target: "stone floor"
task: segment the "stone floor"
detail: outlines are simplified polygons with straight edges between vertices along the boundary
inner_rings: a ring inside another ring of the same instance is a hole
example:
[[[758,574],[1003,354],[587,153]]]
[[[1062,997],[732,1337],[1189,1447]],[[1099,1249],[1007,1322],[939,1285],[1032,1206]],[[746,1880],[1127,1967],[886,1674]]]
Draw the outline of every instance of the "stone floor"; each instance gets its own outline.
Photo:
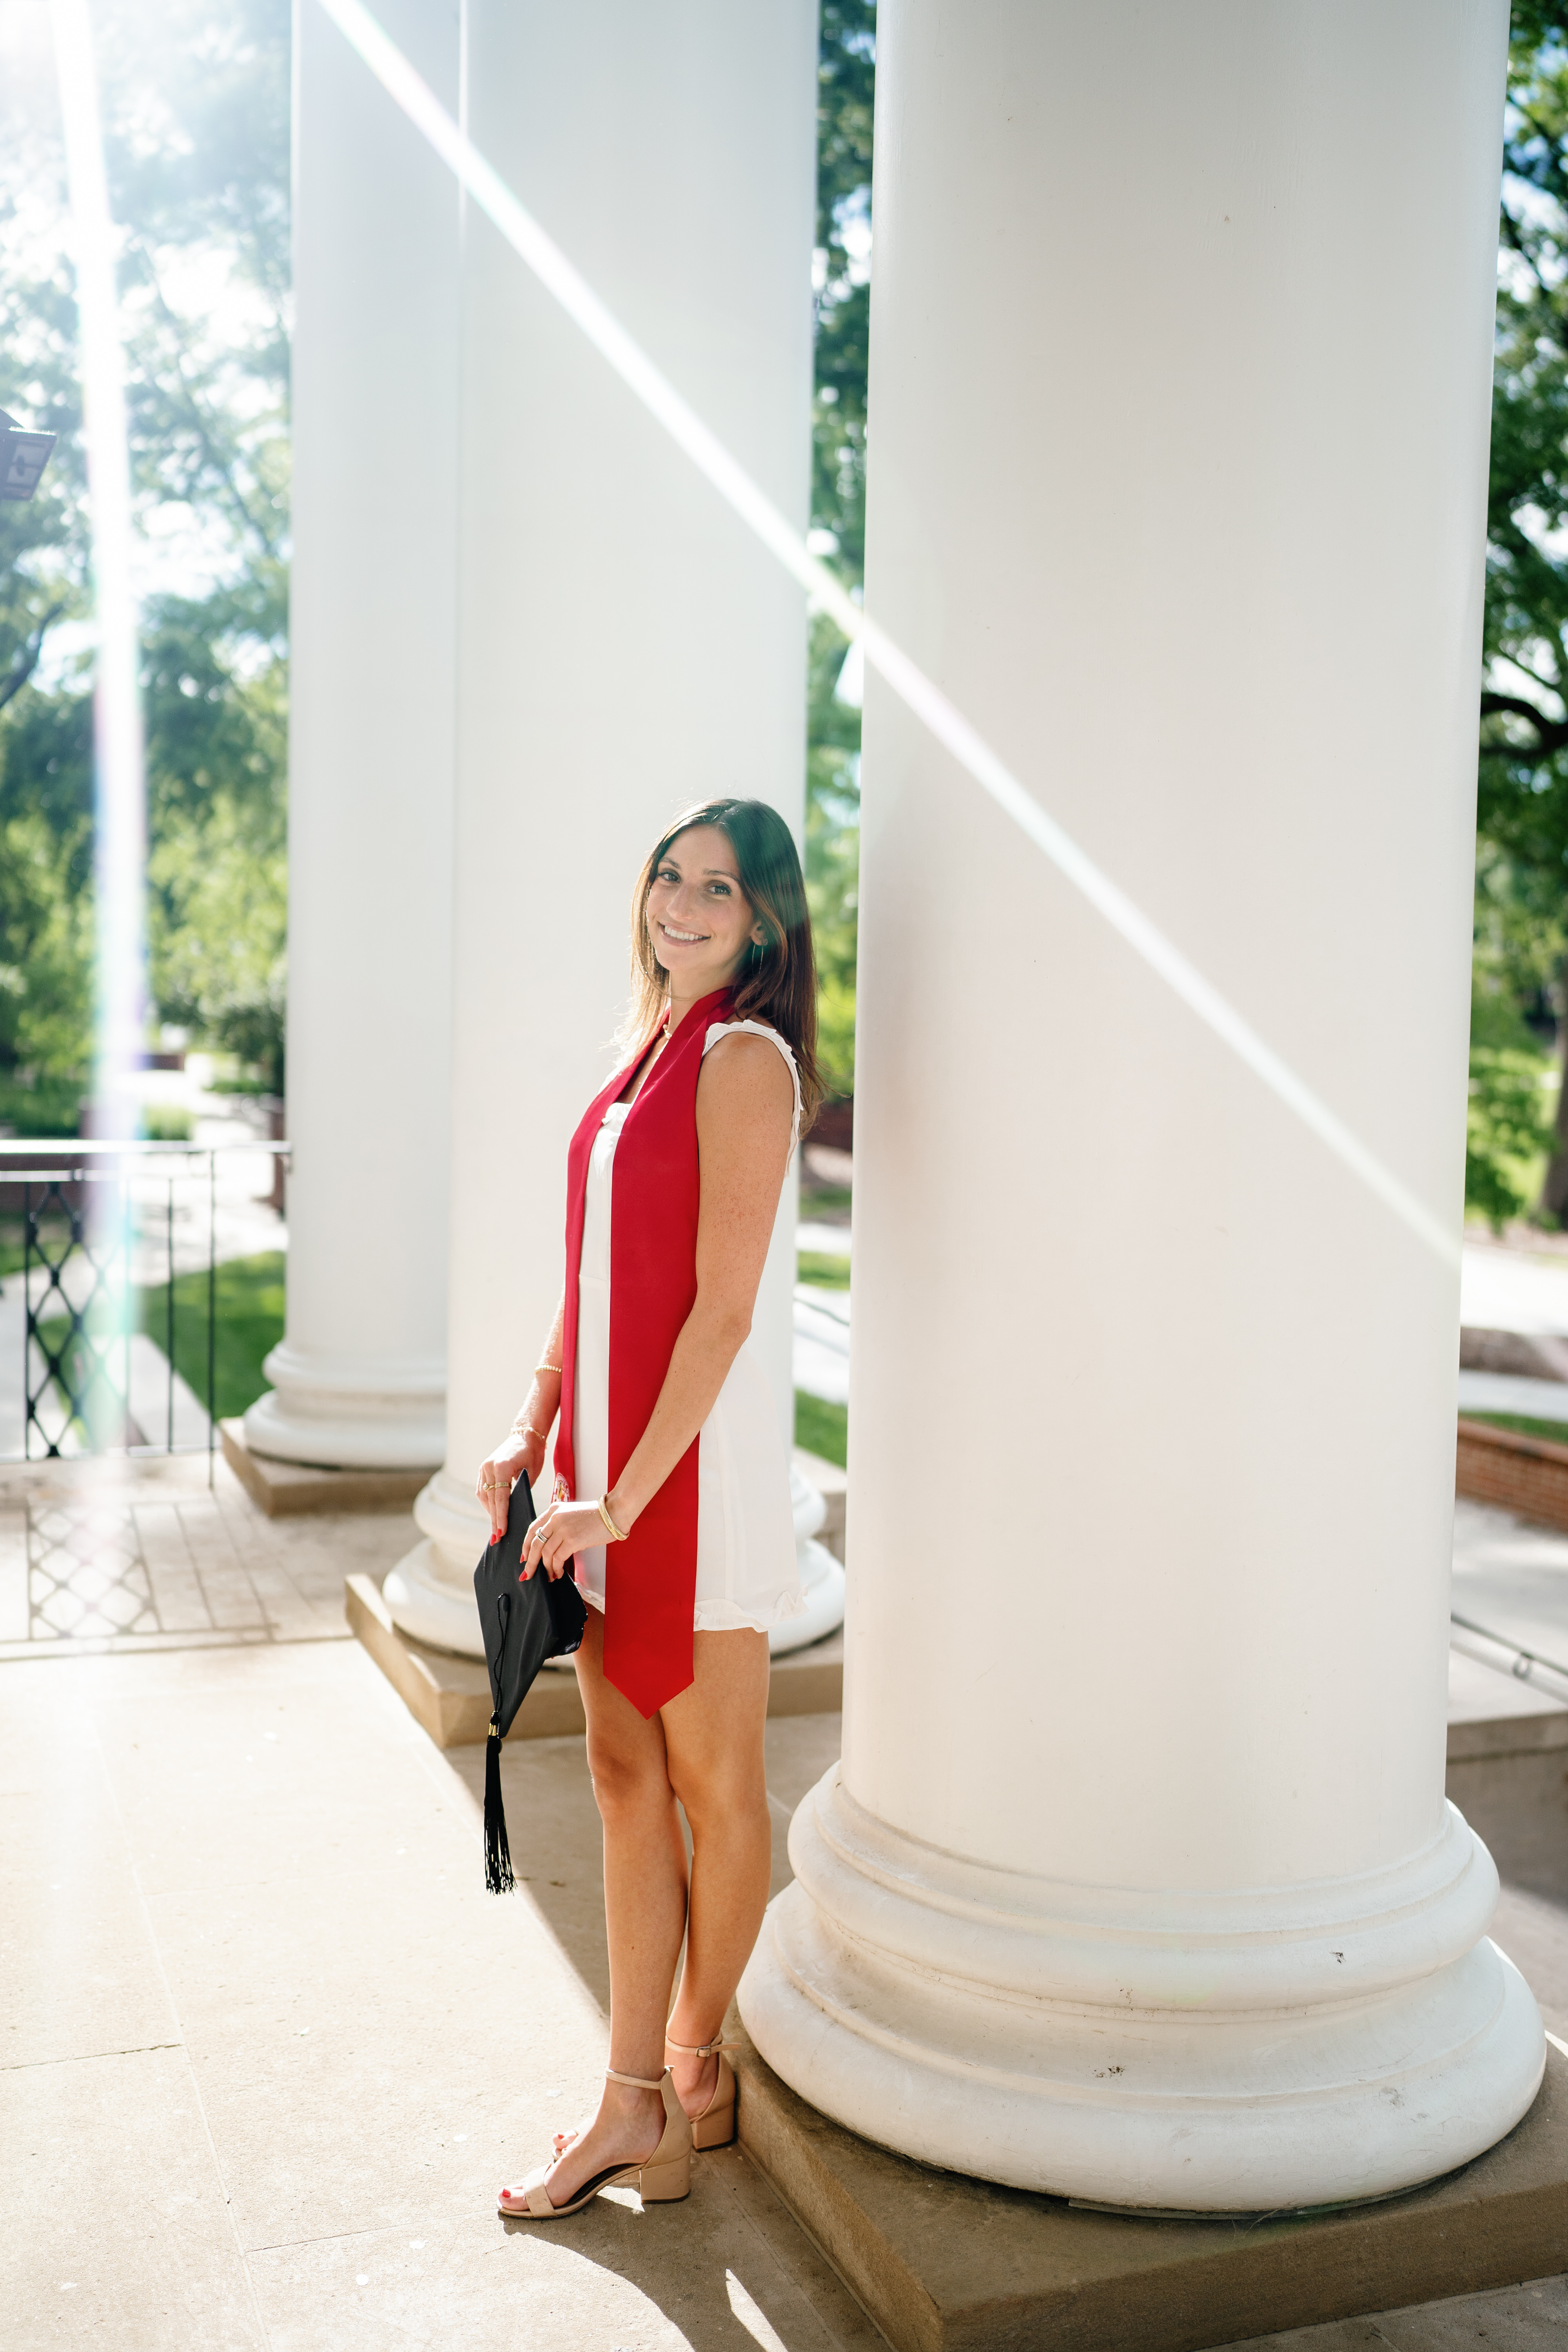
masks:
[[[344,1638],[342,1588],[346,1574],[363,1569],[381,1577],[418,1538],[408,1514],[318,1516],[304,1521],[271,1521],[258,1511],[224,1462],[202,1454],[124,1462],[103,1458],[27,1465],[0,1463],[0,1662],[27,1658],[68,1642],[74,1655],[89,1648],[114,1653],[197,1645]]]
[[[871,2352],[880,2339],[765,2183],[734,2149],[701,2158],[689,2205],[644,2213],[629,2191],[557,2228],[533,2231],[494,2217],[493,2188],[546,2153],[550,2133],[585,2102],[605,2054],[605,1976],[595,1819],[580,1739],[514,1744],[504,1765],[517,1895],[486,1897],[478,1853],[482,1750],[437,1751],[355,1643],[337,1638],[344,1565],[380,1571],[409,1540],[401,1518],[269,1524],[244,1496],[180,1465],[148,1465],[100,1505],[121,1517],[96,1535],[92,1465],[68,1465],[40,1501],[38,1542],[70,1549],[52,1518],[118,1551],[116,1632],[49,1632],[13,1642],[0,1668],[0,2037],[1,2311],[6,2352],[92,2341],[123,2352],[384,2352],[389,2346],[524,2345],[538,2352]],[[1268,2339],[1283,2352],[1568,2346],[1568,2282],[1557,2280]],[[1568,1909],[1541,1895],[1508,1889],[1497,1932],[1536,1983],[1557,2030],[1568,2029]],[[799,1716],[768,1725],[777,1885],[788,1875],[782,1832],[795,1802],[837,1752],[837,1717]],[[20,1489],[0,1482],[0,1510],[16,1517]],[[147,1579],[130,1574],[128,1520]]]

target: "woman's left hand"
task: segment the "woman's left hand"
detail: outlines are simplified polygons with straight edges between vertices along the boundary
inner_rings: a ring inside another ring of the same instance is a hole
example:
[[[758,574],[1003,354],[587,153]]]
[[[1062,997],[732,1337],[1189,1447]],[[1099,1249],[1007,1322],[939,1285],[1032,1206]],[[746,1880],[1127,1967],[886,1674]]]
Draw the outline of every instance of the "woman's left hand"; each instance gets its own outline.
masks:
[[[522,1553],[520,1580],[529,1580],[542,1562],[550,1579],[558,1580],[569,1568],[574,1555],[605,1544],[606,1531],[596,1505],[563,1501],[550,1504],[531,1525]]]

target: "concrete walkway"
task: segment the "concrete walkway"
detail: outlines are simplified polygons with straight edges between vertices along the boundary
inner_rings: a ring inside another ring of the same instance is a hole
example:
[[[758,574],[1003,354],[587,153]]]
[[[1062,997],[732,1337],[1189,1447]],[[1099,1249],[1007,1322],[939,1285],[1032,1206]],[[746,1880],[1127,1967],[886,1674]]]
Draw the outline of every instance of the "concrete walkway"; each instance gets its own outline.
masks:
[[[500,1901],[483,1893],[478,1824],[482,1749],[443,1755],[427,1742],[357,1644],[346,1642],[6,1666],[0,1734],[5,1795],[6,2057],[0,2063],[0,2165],[9,2221],[0,2263],[9,2352],[89,2340],[125,2352],[353,2351],[458,2344],[703,2352],[866,2352],[881,2341],[757,2175],[735,2150],[702,2158],[689,2204],[644,2213],[634,2193],[616,2194],[570,2223],[532,2232],[495,2217],[494,2189],[548,2154],[551,2132],[579,2115],[605,2061],[605,1979],[595,1818],[580,1740],[530,1742],[507,1753],[507,1804],[519,1893]],[[837,1719],[800,1717],[769,1725],[769,1766],[779,1824],[836,1751]]]
[[[1462,1255],[1460,1318],[1466,1328],[1498,1329],[1530,1335],[1568,1335],[1568,1260],[1547,1254],[1536,1256],[1523,1251],[1467,1241]]]
[[[533,2352],[872,2352],[881,2340],[749,2161],[734,2149],[700,2158],[688,2204],[645,2212],[628,2191],[563,2224],[535,2231],[494,2217],[493,2189],[546,2155],[551,2132],[583,2111],[605,2061],[607,2000],[597,1827],[581,1739],[511,1743],[503,1766],[518,1894],[500,1901],[483,1894],[478,1831],[483,1750],[436,1750],[364,1654],[330,1622],[329,1586],[343,1562],[388,1565],[412,1532],[400,1517],[272,1527],[237,1489],[183,1492],[176,1465],[147,1465],[164,1484],[129,1509],[172,1514],[194,1570],[216,1558],[240,1572],[223,1591],[271,1621],[201,1633],[121,1636],[116,1654],[87,1655],[65,1638],[0,1664],[0,1934],[7,1988],[0,2074],[0,2169],[8,2217],[0,2265],[6,2352],[90,2342],[121,2352],[386,2352],[389,2347],[522,2346]],[[1531,2352],[1565,2342],[1568,2294],[1561,2281],[1270,2339],[1291,2352],[1482,2345]],[[1558,2032],[1568,2032],[1568,1914],[1557,1901],[1508,1888],[1496,1932],[1529,1972]],[[838,1751],[837,1717],[774,1718],[767,1729],[776,1890],[788,1877],[784,1831],[796,1802]],[[68,1507],[88,1514],[94,1465],[58,1468]]]

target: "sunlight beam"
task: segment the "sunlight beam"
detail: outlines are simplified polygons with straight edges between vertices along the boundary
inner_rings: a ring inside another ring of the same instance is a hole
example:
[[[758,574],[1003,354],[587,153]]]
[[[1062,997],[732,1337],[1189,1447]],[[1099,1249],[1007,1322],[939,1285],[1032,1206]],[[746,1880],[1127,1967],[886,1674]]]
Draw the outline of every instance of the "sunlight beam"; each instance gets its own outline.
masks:
[[[146,814],[137,610],[132,581],[132,524],[124,371],[116,278],[117,241],[107,186],[92,29],[87,0],[50,0],[64,131],[79,320],[96,647],[94,698],[95,801],[94,854],[97,992],[93,1123],[97,1134],[129,1138],[136,1132],[132,1075],[144,1052]]]
[[[451,169],[461,185],[609,364],[734,511],[872,665],[928,730],[1190,1010],[1421,1242],[1452,1269],[1461,1262],[1460,1234],[1420,1200],[1289,1066],[1168,937],[1050,816],[949,698],[845,589],[611,312],[451,117],[360,0],[320,0],[320,5],[384,88]]]

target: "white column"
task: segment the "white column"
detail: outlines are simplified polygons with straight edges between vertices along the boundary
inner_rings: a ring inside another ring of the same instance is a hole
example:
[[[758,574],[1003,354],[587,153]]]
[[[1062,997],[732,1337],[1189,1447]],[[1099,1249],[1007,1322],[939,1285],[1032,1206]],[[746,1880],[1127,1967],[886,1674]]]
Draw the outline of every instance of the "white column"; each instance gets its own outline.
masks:
[[[287,1092],[291,1160],[287,1334],[265,1367],[275,1386],[246,1415],[247,1440],[258,1453],[321,1465],[414,1469],[440,1459],[444,1414],[456,562],[458,204],[452,179],[317,5],[296,8],[294,456],[291,614],[289,1000]],[[384,0],[379,18],[440,95],[455,100],[458,13],[440,0]]]
[[[867,706],[845,1757],[799,1809],[790,1840],[797,1882],[775,1903],[741,1997],[759,2049],[797,2091],[858,2131],[931,2162],[1021,2186],[1138,2207],[1247,2210],[1375,2196],[1451,2169],[1505,2134],[1532,2100],[1544,2052],[1533,2000],[1485,1936],[1497,1883],[1489,1859],[1443,1795],[1458,1270],[1402,1223],[1177,998],[873,677]],[[1453,0],[1326,0],[1309,9],[1145,0],[1110,17],[1057,0],[894,0],[880,13],[868,604],[1050,812],[1446,1227],[1459,1231],[1481,560],[1505,8]],[[930,1477],[933,1423],[958,1484]]]
[[[613,1066],[610,1040],[627,999],[627,908],[633,882],[663,823],[685,803],[723,792],[767,798],[800,830],[804,787],[805,618],[800,595],[483,217],[470,211],[465,226],[458,801],[455,887],[450,1363],[446,1465],[416,1507],[426,1539],[386,1582],[388,1603],[406,1632],[450,1648],[479,1650],[471,1578],[487,1525],[473,1498],[474,1472],[524,1395],[563,1277],[564,1150],[583,1108]],[[719,0],[652,10],[635,0],[551,13],[499,0],[469,0],[468,104],[469,135],[593,287],[784,512],[804,528],[807,508],[816,67],[812,0],[737,10]],[[785,1235],[761,1312],[779,1332],[794,1258]]]

